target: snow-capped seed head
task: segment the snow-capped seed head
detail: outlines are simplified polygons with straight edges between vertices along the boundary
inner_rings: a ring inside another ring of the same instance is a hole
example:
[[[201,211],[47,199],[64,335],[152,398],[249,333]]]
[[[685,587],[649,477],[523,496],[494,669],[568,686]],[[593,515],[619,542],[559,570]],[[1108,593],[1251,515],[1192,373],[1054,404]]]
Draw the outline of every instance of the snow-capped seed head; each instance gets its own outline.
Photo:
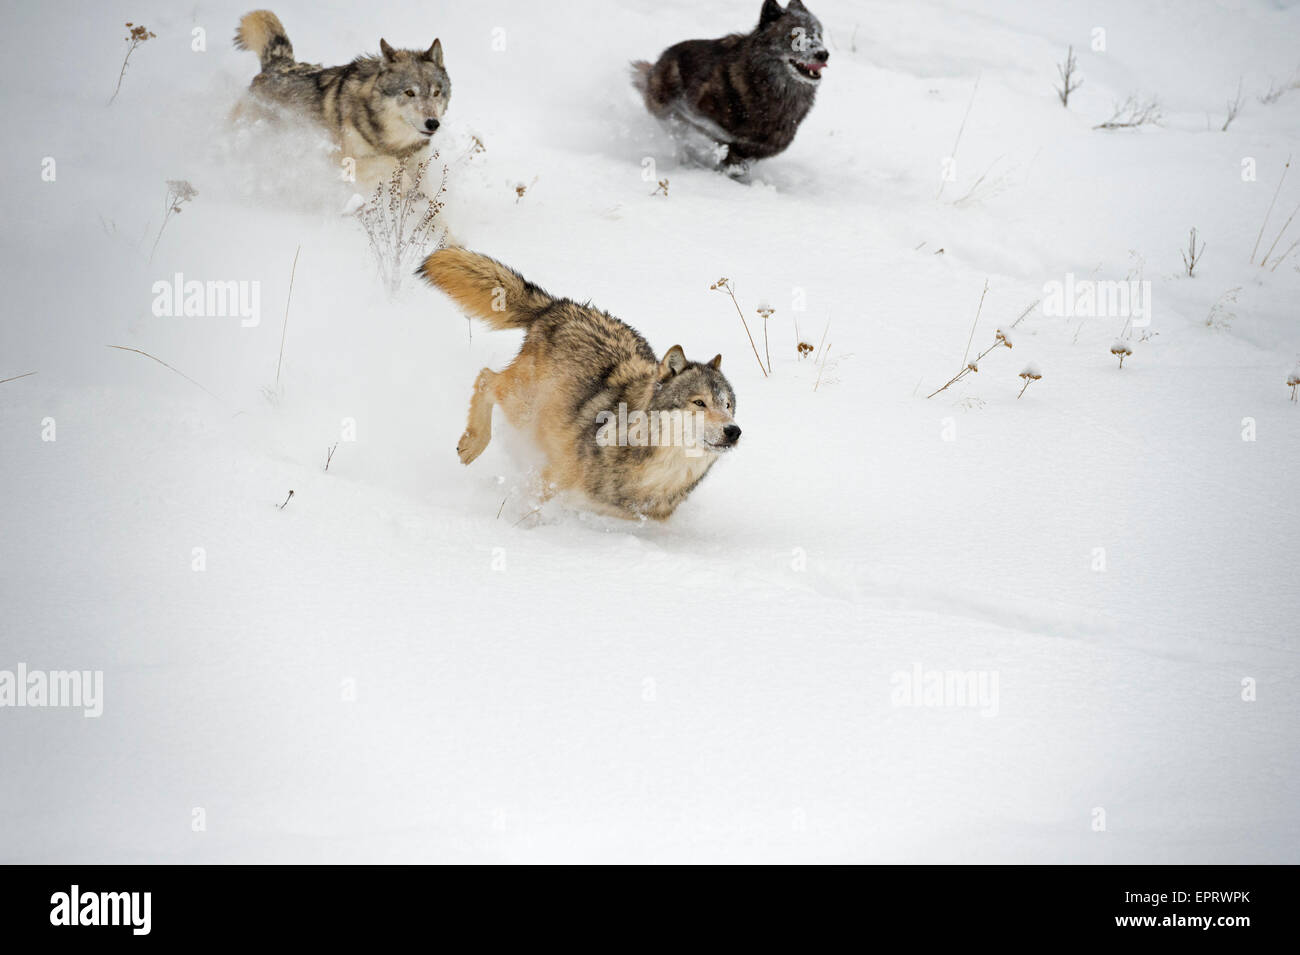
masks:
[[[188,180],[166,180],[166,184],[168,188],[174,195],[177,202],[187,202],[195,197],[199,194]]]
[[[979,369],[977,361],[971,360],[973,361],[968,362],[967,367],[970,371],[978,373]]]
[[[1010,348],[1014,347],[1009,332],[999,328],[995,332],[995,336],[996,340],[1002,342],[1006,347]]]
[[[756,311],[761,314],[771,315],[775,310],[766,299],[760,299],[760,300],[756,307]]]
[[[1289,374],[1286,384],[1291,387],[1300,386],[1300,363]]]
[[[1030,380],[1037,380],[1041,378],[1042,374],[1037,364],[1033,362],[1029,362],[1022,370],[1019,374],[1019,377]]]
[[[1110,352],[1115,355],[1132,355],[1132,349],[1128,343],[1121,339],[1116,339],[1112,344],[1110,348]]]

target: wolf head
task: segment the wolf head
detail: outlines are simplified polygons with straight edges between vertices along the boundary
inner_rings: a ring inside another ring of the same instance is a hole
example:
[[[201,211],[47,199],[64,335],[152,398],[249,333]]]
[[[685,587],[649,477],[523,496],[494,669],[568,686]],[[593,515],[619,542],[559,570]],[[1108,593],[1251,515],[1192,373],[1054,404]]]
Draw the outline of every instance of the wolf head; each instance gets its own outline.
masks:
[[[693,434],[696,445],[706,453],[719,454],[735,449],[742,431],[734,420],[736,401],[734,391],[720,370],[721,354],[706,364],[688,361],[681,346],[672,346],[660,361],[659,378],[651,404],[653,411],[681,411],[684,417],[689,416],[695,423]]]
[[[810,13],[800,0],[790,0],[784,9],[777,0],[765,0],[758,25],[753,35],[759,41],[755,48],[757,53],[769,62],[769,68],[774,75],[780,73],[793,78],[795,82],[813,88],[820,83],[821,71],[827,65],[829,54],[824,45],[821,22]]]
[[[383,102],[384,124],[392,139],[415,145],[427,141],[438,128],[447,108],[451,87],[450,79],[445,69],[442,47],[437,38],[427,51],[397,50],[380,38],[381,57],[376,60],[379,66],[375,88]]]

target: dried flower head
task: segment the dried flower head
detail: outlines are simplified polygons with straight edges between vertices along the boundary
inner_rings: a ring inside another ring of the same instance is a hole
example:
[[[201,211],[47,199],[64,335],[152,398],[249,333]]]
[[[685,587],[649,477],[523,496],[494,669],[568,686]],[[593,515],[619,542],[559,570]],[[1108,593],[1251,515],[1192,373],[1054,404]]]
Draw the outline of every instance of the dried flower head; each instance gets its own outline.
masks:
[[[167,180],[166,184],[172,201],[172,211],[179,213],[181,204],[193,200],[198,194],[197,190],[186,180]]]
[[[1031,382],[1039,380],[1043,375],[1035,362],[1029,362],[1018,375],[1025,381],[1020,392],[1017,396],[1018,399],[1022,396]]]
[[[1119,367],[1122,368],[1125,357],[1133,355],[1131,347],[1124,339],[1115,339],[1110,348],[1110,352],[1119,358]]]
[[[129,31],[127,36],[124,39],[133,43],[133,45],[138,45],[152,38],[156,38],[156,35],[143,25],[135,25],[128,21],[125,25]]]

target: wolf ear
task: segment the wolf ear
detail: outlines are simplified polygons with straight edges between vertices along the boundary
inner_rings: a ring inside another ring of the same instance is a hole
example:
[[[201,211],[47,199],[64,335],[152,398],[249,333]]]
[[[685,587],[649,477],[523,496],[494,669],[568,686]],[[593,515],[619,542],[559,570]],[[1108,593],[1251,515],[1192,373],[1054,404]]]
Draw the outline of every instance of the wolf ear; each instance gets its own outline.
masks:
[[[808,12],[806,8],[800,0],[790,0],[787,6],[787,10],[792,10],[797,12],[806,13]]]
[[[680,345],[674,345],[665,354],[659,366],[660,380],[664,380],[678,374],[684,370],[687,364],[687,360],[683,350]]]
[[[785,11],[777,0],[765,0],[760,16],[759,27],[761,29],[778,19],[783,15]],[[792,2],[798,2],[798,0],[792,0]]]
[[[380,43],[381,52],[385,60],[392,61],[396,60],[396,52],[392,46],[387,43],[386,39],[381,38]]]
[[[715,370],[719,370],[721,366],[722,356],[719,354],[707,364],[709,367]]]
[[[440,39],[435,39],[430,47],[423,56],[424,59],[433,63],[441,68],[444,64],[443,54]]]

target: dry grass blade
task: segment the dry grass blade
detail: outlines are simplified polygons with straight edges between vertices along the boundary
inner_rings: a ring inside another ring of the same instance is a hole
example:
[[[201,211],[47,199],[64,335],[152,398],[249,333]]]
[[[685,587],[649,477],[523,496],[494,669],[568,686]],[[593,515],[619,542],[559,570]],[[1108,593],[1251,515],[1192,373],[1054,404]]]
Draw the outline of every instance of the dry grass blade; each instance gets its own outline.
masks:
[[[1291,158],[1289,155],[1284,167],[1283,172],[1271,201],[1260,229],[1249,261],[1253,263],[1256,254],[1260,243],[1268,220],[1274,207],[1290,166],[1291,164]]]
[[[730,297],[745,330],[757,362],[764,377],[768,377],[768,373],[759,354],[753,337],[728,279],[724,277],[718,280],[718,282],[711,286],[711,290],[721,290],[726,292]]]
[[[285,340],[287,333],[287,324],[297,263],[301,249],[300,244],[296,251],[291,270],[291,275],[286,303],[286,308],[282,328],[282,336],[277,364],[276,389],[279,390],[281,370]]]
[[[108,345],[109,348],[136,353],[157,362],[197,387],[216,400],[222,402],[221,398],[192,378],[164,361],[142,350],[126,346]]]

